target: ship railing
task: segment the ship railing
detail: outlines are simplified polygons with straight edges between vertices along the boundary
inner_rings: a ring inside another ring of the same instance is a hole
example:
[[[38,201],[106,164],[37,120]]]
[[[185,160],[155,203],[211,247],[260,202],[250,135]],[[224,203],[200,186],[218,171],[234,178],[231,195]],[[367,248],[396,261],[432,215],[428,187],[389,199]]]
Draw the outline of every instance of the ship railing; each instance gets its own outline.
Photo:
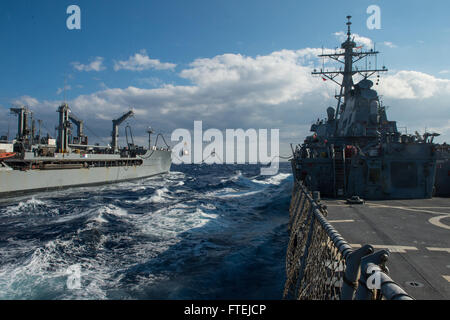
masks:
[[[413,300],[410,296],[388,276],[386,265],[389,255],[389,250],[382,250],[375,252],[371,245],[365,245],[355,251],[350,245],[327,220],[327,208],[320,201],[320,195],[316,192],[312,193],[300,182],[295,182],[291,201],[289,226],[290,232],[290,239],[286,257],[286,280],[283,297],[285,299],[312,300],[373,300],[377,299],[394,300]]]

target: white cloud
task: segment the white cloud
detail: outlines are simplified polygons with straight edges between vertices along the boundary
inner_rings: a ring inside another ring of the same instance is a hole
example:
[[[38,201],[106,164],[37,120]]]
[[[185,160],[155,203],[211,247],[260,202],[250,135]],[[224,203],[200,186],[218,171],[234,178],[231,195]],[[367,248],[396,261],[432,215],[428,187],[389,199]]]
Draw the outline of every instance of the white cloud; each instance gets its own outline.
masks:
[[[390,48],[397,48],[397,45],[396,45],[389,41],[386,41],[382,43],[384,45]]]
[[[364,46],[367,48],[372,48],[373,46],[373,41],[369,38],[362,36],[359,35],[355,33],[354,32],[351,36],[351,37],[355,43],[359,46],[363,45]],[[343,42],[347,39],[347,35],[345,32],[341,31],[333,34],[339,39],[339,41]]]
[[[145,78],[140,78],[136,79],[136,80],[139,85],[146,86],[156,87],[160,86],[164,84],[162,80],[156,77],[147,77]]]
[[[62,88],[58,88],[56,94],[59,95],[65,90],[67,91],[72,89],[73,88],[69,85],[66,85]]]
[[[359,46],[363,45],[366,49],[370,49],[373,48],[374,44],[373,40],[367,37],[361,36],[355,33],[354,32],[351,36],[351,37],[355,42],[356,43],[358,47]],[[347,39],[347,35],[346,32],[340,31],[335,33],[334,34],[339,41],[343,42]],[[387,41],[383,41],[385,42],[381,42],[381,44],[387,47],[392,48],[397,48],[397,44],[396,46],[393,42]]]
[[[334,95],[335,87],[330,81],[325,82],[310,75],[312,69],[317,60],[315,56],[323,51],[318,48],[309,48],[300,50],[282,50],[263,56],[250,57],[238,54],[224,54],[209,58],[196,59],[185,69],[180,72],[180,77],[191,81],[192,85],[162,85],[158,88],[146,89],[134,87],[109,89],[79,97],[71,103],[81,114],[93,112],[91,106],[95,105],[97,112],[91,116],[102,113],[102,119],[111,119],[132,107],[147,113],[155,124],[169,131],[179,127],[191,128],[193,120],[204,120],[205,126],[220,128],[280,128],[280,134],[285,143],[302,141],[311,122],[326,115],[326,107],[335,105]],[[448,127],[448,107],[446,101],[450,101],[450,80],[438,78],[425,73],[403,70],[382,78],[379,86],[375,88],[389,107],[388,115],[391,120],[395,120],[411,129],[423,131],[424,127],[433,128],[442,134],[444,139],[450,140],[450,131]]]
[[[438,73],[441,74],[449,74],[450,72],[450,70],[442,70]]]
[[[288,142],[302,141],[306,133],[303,128],[309,127],[311,122],[324,114],[329,102],[333,103],[334,87],[330,81],[324,82],[311,76],[312,69],[317,60],[316,55],[321,53],[323,49],[308,48],[300,50],[282,50],[263,56],[250,57],[238,54],[224,54],[209,58],[195,60],[178,75],[183,78],[190,81],[190,85],[177,85],[163,84],[156,88],[145,89],[132,86],[125,88],[107,88],[88,95],[82,95],[68,102],[76,115],[90,122],[95,121],[97,129],[106,136],[110,131],[110,120],[117,117],[131,107],[142,114],[136,117],[137,124],[133,125],[135,134],[145,134],[146,126],[151,125],[157,130],[162,130],[168,133],[177,128],[191,128],[194,120],[203,120],[205,127],[224,129],[229,128],[281,128],[280,136]],[[289,143],[284,144],[289,149]]]
[[[380,93],[389,98],[398,99],[424,99],[431,98],[439,94],[450,93],[450,80],[437,78],[431,75],[425,73],[414,71],[400,71],[395,74],[384,77],[380,85]]]
[[[12,104],[16,106],[26,106],[30,107],[39,105],[39,101],[35,98],[25,95],[11,101]]]
[[[151,59],[148,55],[145,50],[141,50],[140,53],[136,53],[135,55],[129,57],[129,59],[124,61],[115,61],[114,68],[115,71],[121,70],[140,71],[151,69],[162,70],[173,70],[176,66],[176,64],[168,63],[163,63],[156,59]]]
[[[378,92],[383,98],[385,104],[389,106],[388,111],[389,116],[392,120],[396,120],[400,126],[408,128],[408,132],[413,132],[415,131],[424,132],[425,128],[429,131],[437,132],[441,134],[437,141],[450,141],[449,109],[450,93],[450,80],[436,77],[425,73],[414,71],[399,71],[392,75],[386,76],[381,79]]]
[[[216,93],[216,98],[229,99],[233,96],[234,103],[244,105],[259,103],[270,105],[274,105],[289,101],[296,100],[320,86],[320,82],[313,81],[310,68],[301,64],[301,60],[312,53],[317,54],[319,49],[306,49],[297,51],[287,50],[278,51],[266,56],[248,57],[238,54],[227,54],[205,59],[198,59],[191,63],[189,67],[181,72],[179,76],[191,80],[205,95],[209,90]]]
[[[315,56],[323,51],[318,48],[307,48],[299,50],[280,50],[267,55],[252,57],[239,54],[224,54],[209,58],[196,59],[178,74],[182,78],[191,82],[187,85],[174,85],[161,83],[157,88],[140,88],[132,86],[125,88],[104,88],[91,94],[80,95],[68,103],[77,116],[86,120],[87,126],[96,128],[96,134],[108,138],[110,133],[111,119],[116,118],[131,108],[138,112],[133,127],[135,136],[145,136],[145,130],[148,125],[169,135],[176,128],[192,129],[193,120],[203,120],[204,128],[279,128],[282,146],[282,155],[289,152],[289,143],[300,143],[304,138],[312,121],[326,116],[326,107],[335,106],[334,94],[336,87],[329,81],[325,82],[311,76],[311,71],[319,60]],[[398,121],[400,126],[408,126],[408,130],[423,130],[425,126],[443,134],[442,139],[450,140],[450,133],[448,115],[448,101],[450,101],[450,80],[438,78],[425,73],[402,70],[382,78],[379,86],[374,88],[383,96],[384,103],[389,106],[388,113],[389,119]],[[36,108],[41,113],[47,115],[52,122],[56,122],[55,111],[60,102],[40,102],[33,98],[25,96],[20,98]]]
[[[78,62],[72,62],[72,64],[75,69],[79,71],[83,71],[87,72],[94,71],[98,72],[107,69],[103,65],[104,58],[102,57],[97,57],[94,59],[88,64],[82,64]]]

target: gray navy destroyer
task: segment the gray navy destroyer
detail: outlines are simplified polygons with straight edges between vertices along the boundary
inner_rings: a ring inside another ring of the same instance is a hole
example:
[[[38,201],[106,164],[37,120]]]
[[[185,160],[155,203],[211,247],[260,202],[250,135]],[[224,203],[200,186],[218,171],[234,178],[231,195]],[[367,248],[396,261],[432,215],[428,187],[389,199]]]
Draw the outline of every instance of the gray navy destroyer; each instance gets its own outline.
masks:
[[[391,253],[389,260],[389,275],[415,299],[450,299],[450,201],[449,197],[450,175],[449,145],[433,142],[438,133],[412,134],[400,134],[395,121],[387,119],[386,109],[374,87],[374,82],[368,78],[388,70],[384,68],[359,68],[354,64],[364,58],[375,57],[379,53],[374,49],[365,51],[355,43],[351,33],[351,21],[347,16],[347,37],[338,51],[320,55],[339,62],[344,66],[336,71],[314,70],[313,74],[336,83],[340,89],[336,108],[327,108],[327,119],[319,120],[311,126],[312,134],[294,148],[291,163],[295,181],[305,185],[309,191],[322,196],[320,203],[328,208],[326,218],[350,245],[355,249],[370,243],[375,249],[388,249]],[[354,83],[353,77],[358,74],[362,76],[360,82]],[[293,230],[290,235],[304,234],[304,230]],[[337,81],[337,76],[342,76],[342,82]]]
[[[171,151],[169,146],[165,148],[157,147],[157,141],[160,136],[164,139],[159,133],[154,146],[151,145],[151,135],[154,130],[148,129],[149,139],[149,148],[135,145],[130,126],[125,127],[127,142],[127,147],[120,148],[118,144],[118,129],[120,124],[135,113],[131,110],[113,121],[111,146],[88,145],[88,138],[84,133],[84,122],[71,113],[69,106],[65,103],[58,108],[59,122],[57,139],[52,139],[47,133],[47,137],[40,137],[40,121],[37,135],[35,122],[32,118],[32,113],[27,107],[11,108],[11,112],[18,116],[18,130],[16,139],[10,142],[3,136],[0,142],[0,197],[13,196],[24,193],[78,186],[96,185],[123,181],[148,177],[168,172],[171,166]],[[77,131],[73,130],[72,123],[76,125]]]
[[[335,82],[340,88],[340,93],[336,94],[337,108],[327,108],[327,119],[319,120],[311,126],[312,135],[307,137],[303,144],[296,147],[292,161],[293,172],[297,180],[301,180],[311,190],[320,191],[322,195],[330,197],[358,196],[368,199],[405,199],[432,198],[434,189],[437,154],[433,139],[440,134],[433,133],[417,134],[403,134],[398,131],[396,121],[390,121],[387,116],[386,109],[374,87],[374,82],[368,79],[377,73],[377,86],[379,79],[379,73],[387,71],[386,67],[378,68],[357,68],[355,63],[365,58],[375,57],[379,53],[373,49],[365,51],[353,41],[350,29],[351,22],[349,16],[347,40],[341,44],[341,49],[333,53],[320,55],[323,59],[328,58],[343,64],[343,68],[336,71],[314,70],[313,74]],[[355,84],[353,80],[354,75],[359,75],[363,79]],[[342,75],[342,84],[335,79]]]

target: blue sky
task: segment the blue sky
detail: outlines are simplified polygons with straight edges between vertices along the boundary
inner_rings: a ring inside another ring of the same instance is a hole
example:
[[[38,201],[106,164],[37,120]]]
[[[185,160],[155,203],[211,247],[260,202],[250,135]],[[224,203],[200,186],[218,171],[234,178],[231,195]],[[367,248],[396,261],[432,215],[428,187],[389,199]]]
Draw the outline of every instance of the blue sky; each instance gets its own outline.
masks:
[[[13,101],[27,101],[35,103],[45,119],[46,114],[54,116],[57,104],[63,97],[61,90],[67,77],[67,98],[79,112],[87,111],[82,102],[88,103],[107,119],[106,102],[117,97],[116,115],[125,110],[130,102],[144,106],[162,102],[168,106],[185,103],[185,109],[176,109],[178,113],[202,115],[203,109],[192,109],[192,105],[176,95],[184,88],[198,87],[212,92],[224,87],[222,83],[215,88],[202,86],[207,82],[195,72],[207,70],[213,78],[218,79],[204,63],[217,63],[221,70],[237,63],[233,60],[219,59],[227,54],[245,58],[237,64],[256,63],[256,57],[264,57],[283,50],[294,51],[309,48],[334,48],[341,43],[334,33],[345,30],[345,15],[353,15],[352,31],[375,42],[382,53],[378,61],[390,68],[390,84],[399,81],[414,81],[412,74],[398,73],[404,71],[418,72],[443,86],[444,93],[423,94],[424,86],[414,87],[423,95],[404,93],[404,99],[391,98],[391,102],[405,107],[394,114],[395,118],[404,114],[410,104],[435,104],[446,97],[450,70],[449,54],[450,50],[450,1],[436,0],[431,3],[423,0],[381,1],[377,0],[317,1],[223,0],[143,1],[93,0],[80,1],[44,0],[2,0],[0,4],[0,38],[2,42],[0,53],[0,109],[7,110]],[[305,129],[313,118],[324,115],[325,103],[334,104],[333,100],[321,99],[314,101],[311,96],[316,88],[308,88],[310,95],[292,94],[274,104],[276,108],[261,111],[261,116],[278,120],[276,124],[287,134],[281,136],[296,142],[306,133]],[[234,93],[230,91],[200,102],[204,106],[215,101],[225,106],[234,114],[226,124],[232,128],[265,123],[264,119],[241,121],[239,103],[221,100]],[[445,121],[445,106],[443,102],[439,115],[425,122],[405,119],[405,125],[418,128],[426,126],[444,130],[447,140],[450,124]],[[76,3],[81,9],[81,30],[67,30],[66,25],[66,7]],[[367,6],[377,4],[381,9],[382,30],[367,30]],[[138,55],[149,63],[144,69],[114,68],[118,61],[129,62]],[[283,120],[296,111],[303,127],[295,129],[295,122],[283,128]],[[187,121],[168,120],[164,125],[168,132],[182,125],[187,125]],[[147,110],[149,114],[158,113],[158,119],[171,116],[168,109]],[[273,102],[256,100],[247,108],[258,108],[261,104],[274,106]],[[155,90],[172,86],[172,91],[161,95]],[[100,62],[100,68],[93,70],[87,67],[94,61]],[[108,135],[109,122],[101,135]],[[214,125],[214,114],[206,118]],[[216,118],[227,114],[222,108]],[[311,106],[296,109],[295,104]],[[246,78],[239,72],[239,78],[242,82]],[[411,113],[419,116],[421,108]],[[100,99],[105,99],[98,106],[94,103]],[[228,89],[242,87],[236,84]],[[173,102],[166,100],[175,95]],[[129,87],[137,89],[124,92]],[[290,134],[293,129],[299,134]],[[193,120],[188,115],[184,119]]]

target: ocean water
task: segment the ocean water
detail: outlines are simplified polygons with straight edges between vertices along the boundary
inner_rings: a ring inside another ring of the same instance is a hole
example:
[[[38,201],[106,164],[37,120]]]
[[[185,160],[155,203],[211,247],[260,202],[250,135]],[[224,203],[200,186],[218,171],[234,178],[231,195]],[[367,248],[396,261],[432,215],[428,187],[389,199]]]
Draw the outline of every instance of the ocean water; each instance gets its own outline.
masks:
[[[285,280],[285,255],[289,236],[287,231],[288,211],[292,185],[292,177],[288,163],[281,163],[279,173],[274,176],[260,176],[257,165],[173,165],[170,173],[148,179],[104,186],[76,188],[16,198],[0,203],[0,299],[281,299]]]

